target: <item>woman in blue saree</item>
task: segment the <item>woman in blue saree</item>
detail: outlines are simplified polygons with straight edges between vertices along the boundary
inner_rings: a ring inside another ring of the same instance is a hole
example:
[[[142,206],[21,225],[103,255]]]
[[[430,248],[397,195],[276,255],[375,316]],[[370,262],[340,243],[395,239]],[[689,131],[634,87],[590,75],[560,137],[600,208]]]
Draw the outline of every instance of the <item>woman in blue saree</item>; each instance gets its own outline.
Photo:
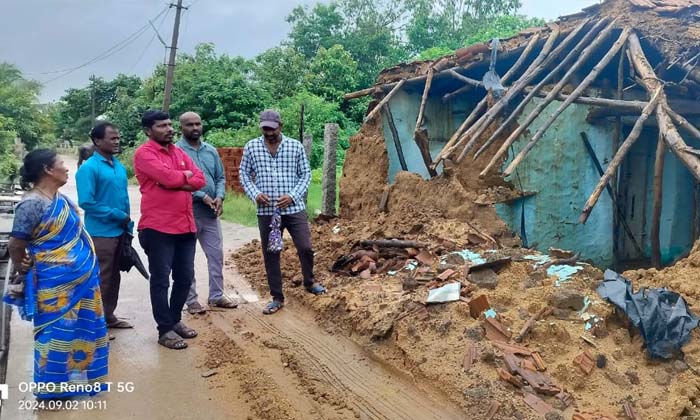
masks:
[[[99,269],[91,239],[84,229],[76,206],[57,190],[67,182],[68,170],[55,152],[47,149],[37,149],[26,155],[21,172],[23,186],[31,185],[32,189],[26,193],[17,207],[9,245],[10,256],[15,270],[13,286],[4,300],[19,307],[22,318],[34,321],[34,382],[38,385],[36,394],[39,399],[65,398],[80,395],[94,395],[100,388],[96,384],[105,382],[108,369],[108,337],[99,285]],[[32,262],[28,265],[23,264],[27,258]]]

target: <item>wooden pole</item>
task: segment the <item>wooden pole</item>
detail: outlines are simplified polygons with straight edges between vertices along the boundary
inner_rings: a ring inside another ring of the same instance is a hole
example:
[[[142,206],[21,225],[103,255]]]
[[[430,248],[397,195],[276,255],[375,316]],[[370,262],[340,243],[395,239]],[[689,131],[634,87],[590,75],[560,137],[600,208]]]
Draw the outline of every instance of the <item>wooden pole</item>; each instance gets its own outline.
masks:
[[[537,93],[553,79],[562,70],[570,66],[571,62],[580,57],[581,52],[589,45],[591,41],[604,27],[607,21],[605,19],[600,21],[589,31],[584,36],[565,57],[555,68],[551,71],[533,88],[529,91],[527,96],[519,103],[517,107],[481,147],[474,155],[475,160],[492,145],[502,134],[517,118],[521,114],[525,107]],[[564,77],[571,77],[568,71]]]
[[[666,147],[660,132],[656,150],[654,174],[653,187],[653,201],[652,220],[650,242],[651,240],[651,261],[653,266],[659,270],[661,267],[660,237],[660,223],[662,207],[663,193],[663,176]]]
[[[610,180],[623,160],[629,150],[640,135],[644,124],[656,107],[662,91],[662,87],[659,87],[647,106],[645,107],[630,133],[624,141],[613,158],[597,185],[584,206],[579,221],[581,224],[585,224],[593,208],[597,202],[603,190]]]
[[[393,88],[375,107],[365,118],[365,121],[369,121],[381,112],[383,106],[387,104],[391,98],[398,92],[405,83],[407,79],[401,79]]]
[[[445,156],[450,154],[459,147],[466,142],[464,150],[468,152],[472,148],[476,141],[484,132],[488,127],[506,107],[510,102],[514,98],[546,67],[543,64],[551,51],[554,41],[560,32],[560,28],[557,26],[550,35],[540,54],[518,81],[506,92],[496,104],[492,107],[466,132],[460,137],[450,150],[446,152]],[[560,47],[570,38],[568,37],[558,46]],[[559,50],[558,47],[555,51]]]
[[[624,46],[631,33],[631,28],[625,28],[620,35],[618,39],[612,47],[586,77],[569,96],[537,131],[531,139],[509,165],[504,172],[504,176],[510,175],[530,151],[544,135],[546,131],[563,112],[567,107],[573,103],[574,99],[582,94]]]
[[[438,175],[435,169],[431,167],[432,159],[430,154],[429,139],[426,128],[421,128],[414,132],[414,139],[418,147],[425,165],[429,174],[431,178],[435,177]]]
[[[656,117],[662,134],[665,141],[671,150],[690,171],[696,180],[700,180],[700,159],[684,151],[689,148],[678,132],[667,111],[668,107],[668,102],[665,94],[662,90],[661,96],[659,100],[660,106],[656,108]],[[643,50],[636,34],[632,34],[629,39],[629,48],[631,60],[636,71],[640,75],[642,84],[648,92],[663,86],[662,82],[656,77],[652,67],[649,63]]]
[[[465,132],[456,138],[454,142],[449,148],[446,146],[435,160],[433,165],[437,165],[441,160],[448,156],[458,147],[468,139],[478,137],[486,128],[507,105],[511,99],[515,97],[540,71],[537,70],[552,50],[554,44],[560,33],[560,27],[557,25],[554,27],[541,51],[534,61],[525,72],[518,80],[501,98],[496,104],[488,110]],[[562,42],[563,45],[568,38]]]
[[[485,108],[487,104],[487,96],[485,96],[474,108],[470,114],[460,126],[453,134],[431,166],[434,169],[442,158],[440,157],[445,150],[450,148],[453,143],[457,141],[460,136],[477,118]],[[527,46],[514,65],[507,71],[502,80],[504,84],[511,79],[520,68],[536,45],[539,39],[539,34],[535,34],[530,40]]]
[[[666,111],[673,121],[680,127],[684,129],[693,136],[698,139],[700,139],[700,130],[693,125],[685,118],[679,114],[669,107],[666,107]]]
[[[624,218],[624,214],[618,203],[617,198],[613,191],[612,182],[609,182],[605,187],[611,199],[614,210],[613,215],[618,218],[629,239],[639,254],[642,254],[642,250],[635,237],[631,229]],[[605,173],[585,132],[581,132],[580,134],[585,147],[595,166],[599,176],[602,177]],[[611,181],[615,179],[614,176]]]
[[[469,78],[459,73],[453,69],[447,70],[447,72],[453,77],[463,82],[468,85],[470,85],[474,87],[482,87],[484,86],[482,82],[474,79]]]
[[[543,110],[553,101],[555,97],[566,85],[575,72],[584,65],[597,48],[606,40],[612,31],[614,21],[607,25],[585,49],[563,77],[550,92],[544,101],[540,102],[535,108],[517,128],[507,138],[479,176],[484,176],[492,170],[500,161],[514,142],[532,123]],[[457,161],[459,162],[465,154],[464,150]]]
[[[527,45],[515,63],[510,68],[502,78],[502,83],[507,83],[517,70],[518,71],[536,45],[540,37],[538,33],[535,33],[530,39]],[[472,86],[466,85],[452,92],[445,94],[442,99],[444,103],[448,102],[452,98],[464,92],[472,89]]]
[[[428,72],[428,76],[427,77],[425,87],[422,96],[415,128],[413,132],[417,132],[421,126],[423,122],[424,117],[424,113],[432,82],[434,74],[434,69],[431,67]]]
[[[388,103],[385,103],[382,108],[383,112],[384,112],[387,119],[387,123],[389,126],[395,146],[397,150],[397,153],[402,170],[406,171],[408,170],[397,129],[396,128],[391,110]]]
[[[380,88],[376,86],[373,86],[362,90],[350,93],[344,95],[344,100],[350,100],[362,97],[373,94]]]
[[[622,100],[583,96],[579,96],[573,100],[575,103],[600,107],[605,108],[611,108],[615,110],[620,110],[636,112],[638,114],[648,103],[647,101],[631,100]],[[565,101],[571,96],[566,94],[558,93],[555,97],[556,100],[561,101]],[[545,97],[552,91],[543,90],[536,93],[536,97]],[[525,89],[525,92],[531,92],[535,89],[530,87]]]

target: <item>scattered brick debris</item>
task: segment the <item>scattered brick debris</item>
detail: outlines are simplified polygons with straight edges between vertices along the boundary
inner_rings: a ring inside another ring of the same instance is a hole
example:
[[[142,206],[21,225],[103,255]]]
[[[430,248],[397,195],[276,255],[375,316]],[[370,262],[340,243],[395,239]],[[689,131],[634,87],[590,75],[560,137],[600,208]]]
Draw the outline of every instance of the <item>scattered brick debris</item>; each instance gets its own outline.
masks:
[[[642,418],[632,404],[633,403],[627,403],[623,404],[623,409],[625,414],[629,419],[634,420],[642,420]]]
[[[548,404],[544,401],[535,395],[530,393],[524,393],[523,399],[526,404],[535,411],[542,416],[544,416],[548,413],[553,410],[553,407]]]
[[[482,313],[490,308],[490,304],[487,297],[485,295],[481,295],[469,301],[470,314],[474,319],[478,319]]]
[[[376,283],[367,283],[363,284],[363,289],[369,292],[381,292],[383,289],[381,285]]]
[[[451,269],[447,269],[439,275],[438,274],[437,278],[443,281],[445,281],[455,274],[456,272],[455,270]]]
[[[422,249],[414,258],[422,264],[425,265],[429,266],[433,264],[436,260],[434,256],[428,251],[424,249]]]
[[[511,353],[505,352],[503,356],[504,358],[504,362],[506,367],[511,374],[513,374],[517,373],[520,366],[520,363],[521,359]]]
[[[520,367],[534,371],[538,370],[533,360],[529,359],[522,359],[518,362],[520,362]]]
[[[469,282],[474,284],[482,288],[489,289],[494,289],[498,286],[499,280],[498,276],[495,271],[489,268],[486,268],[475,271],[471,271],[467,278]]]
[[[574,363],[587,375],[591,373],[595,366],[595,360],[591,354],[587,350],[580,354],[574,359]]]
[[[497,413],[501,405],[499,402],[492,402],[485,416],[485,420],[491,420]]]
[[[554,384],[552,378],[548,375],[544,373],[531,370],[518,366],[517,372],[535,391],[541,394],[554,396],[562,391]]]
[[[467,345],[463,362],[463,368],[465,372],[468,372],[473,364],[475,363],[478,358],[478,351],[475,344],[470,341]]]
[[[608,415],[598,413],[584,412],[577,412],[572,416],[572,420],[616,420],[616,418]]]
[[[522,346],[507,343],[495,342],[491,344],[496,347],[505,352],[508,352],[525,356],[529,356],[533,353],[529,348]]]
[[[568,407],[572,404],[574,399],[572,395],[564,391],[559,392],[561,393],[556,394],[556,398],[562,403],[563,407]]]
[[[538,371],[546,371],[546,365],[544,361],[538,352],[532,352],[531,356],[536,367],[537,372]]]
[[[520,379],[519,379],[515,376],[510,374],[509,372],[502,368],[497,368],[497,372],[499,376],[502,380],[511,384],[517,387],[517,388],[521,388],[523,385]]]
[[[496,320],[492,318],[486,318],[484,322],[486,334],[487,338],[491,341],[498,342],[498,341],[502,342],[507,343],[511,336],[511,334],[501,323]]]

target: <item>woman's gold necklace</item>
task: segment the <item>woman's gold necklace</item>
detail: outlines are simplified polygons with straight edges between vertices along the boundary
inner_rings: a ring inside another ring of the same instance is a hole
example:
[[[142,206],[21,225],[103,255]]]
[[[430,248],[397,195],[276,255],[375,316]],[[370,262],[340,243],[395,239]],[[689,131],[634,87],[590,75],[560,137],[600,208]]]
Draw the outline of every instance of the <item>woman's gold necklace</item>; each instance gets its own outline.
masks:
[[[51,200],[52,200],[56,197],[48,194],[44,191],[38,187],[35,187],[35,189],[41,193],[43,195]]]

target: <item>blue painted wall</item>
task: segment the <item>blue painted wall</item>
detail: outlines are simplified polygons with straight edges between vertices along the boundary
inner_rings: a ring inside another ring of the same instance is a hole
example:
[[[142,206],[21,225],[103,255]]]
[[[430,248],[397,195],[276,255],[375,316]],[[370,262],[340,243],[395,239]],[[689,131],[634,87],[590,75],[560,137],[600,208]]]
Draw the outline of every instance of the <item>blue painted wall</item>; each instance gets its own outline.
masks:
[[[608,194],[604,191],[585,226],[577,223],[583,204],[600,178],[581,140],[580,131],[586,133],[601,164],[605,166],[612,156],[612,125],[589,125],[585,120],[588,110],[588,106],[573,104],[559,117],[509,179],[517,187],[527,191],[537,191],[536,195],[510,203],[497,205],[497,213],[518,234],[522,233],[521,219],[524,205],[524,228],[528,244],[544,252],[550,247],[554,247],[579,251],[584,259],[590,259],[601,265],[610,265],[613,260],[613,233],[612,202]],[[546,107],[530,127],[533,133],[558,107],[559,101]],[[522,136],[514,145],[515,154],[529,141],[529,136]],[[529,103],[520,119],[525,118],[540,100]]]
[[[581,252],[583,259],[587,259],[602,267],[611,266],[615,260],[613,253],[613,206],[609,195],[604,191],[585,225],[577,223],[582,207],[600,178],[581,140],[580,131],[586,133],[604,169],[612,157],[612,123],[602,121],[592,126],[585,121],[590,107],[574,103],[559,117],[509,180],[517,187],[527,191],[537,191],[536,195],[496,206],[497,212],[513,231],[526,238],[528,244],[542,251],[555,247]],[[693,243],[694,181],[690,174],[674,155],[667,152],[664,176],[664,195],[660,238],[663,261],[668,262],[689,249]],[[653,170],[657,134],[655,128],[646,130],[633,148],[623,168],[628,168],[629,176],[622,176],[621,181],[627,182],[630,195],[621,202],[633,228],[636,238],[642,245],[644,256],[634,255],[629,245],[621,242],[620,259],[648,258],[650,254],[648,228],[651,218]],[[409,171],[419,174],[426,180],[429,176],[413,136],[422,91],[403,91],[396,94],[389,102]],[[444,105],[437,95],[429,98],[426,110],[426,124],[430,137],[430,148],[433,158],[441,150],[449,137],[467,116],[474,104],[467,94]],[[401,168],[386,117],[382,113],[383,129],[389,160],[388,183],[392,182]],[[514,153],[518,152],[536,129],[556,110],[560,103],[555,101],[545,109],[530,127],[531,131],[514,143]],[[536,98],[526,108],[520,119],[520,123],[541,100]],[[686,138],[690,145],[696,147],[700,145]],[[631,195],[635,196],[634,207],[631,201]]]
[[[397,129],[408,170],[421,175],[425,180],[430,178],[419,149],[414,140],[413,135],[420,105],[422,91],[416,91],[408,92],[404,90],[394,95],[389,102],[395,125]],[[433,158],[440,152],[450,137],[471,111],[474,104],[469,101],[469,96],[456,98],[446,104],[442,103],[440,95],[430,96],[426,105],[424,124],[428,131],[430,139],[430,151]],[[389,161],[388,182],[393,183],[396,175],[401,168],[393,138],[385,116],[382,111],[382,125]],[[442,173],[442,163],[436,169],[438,173]]]

